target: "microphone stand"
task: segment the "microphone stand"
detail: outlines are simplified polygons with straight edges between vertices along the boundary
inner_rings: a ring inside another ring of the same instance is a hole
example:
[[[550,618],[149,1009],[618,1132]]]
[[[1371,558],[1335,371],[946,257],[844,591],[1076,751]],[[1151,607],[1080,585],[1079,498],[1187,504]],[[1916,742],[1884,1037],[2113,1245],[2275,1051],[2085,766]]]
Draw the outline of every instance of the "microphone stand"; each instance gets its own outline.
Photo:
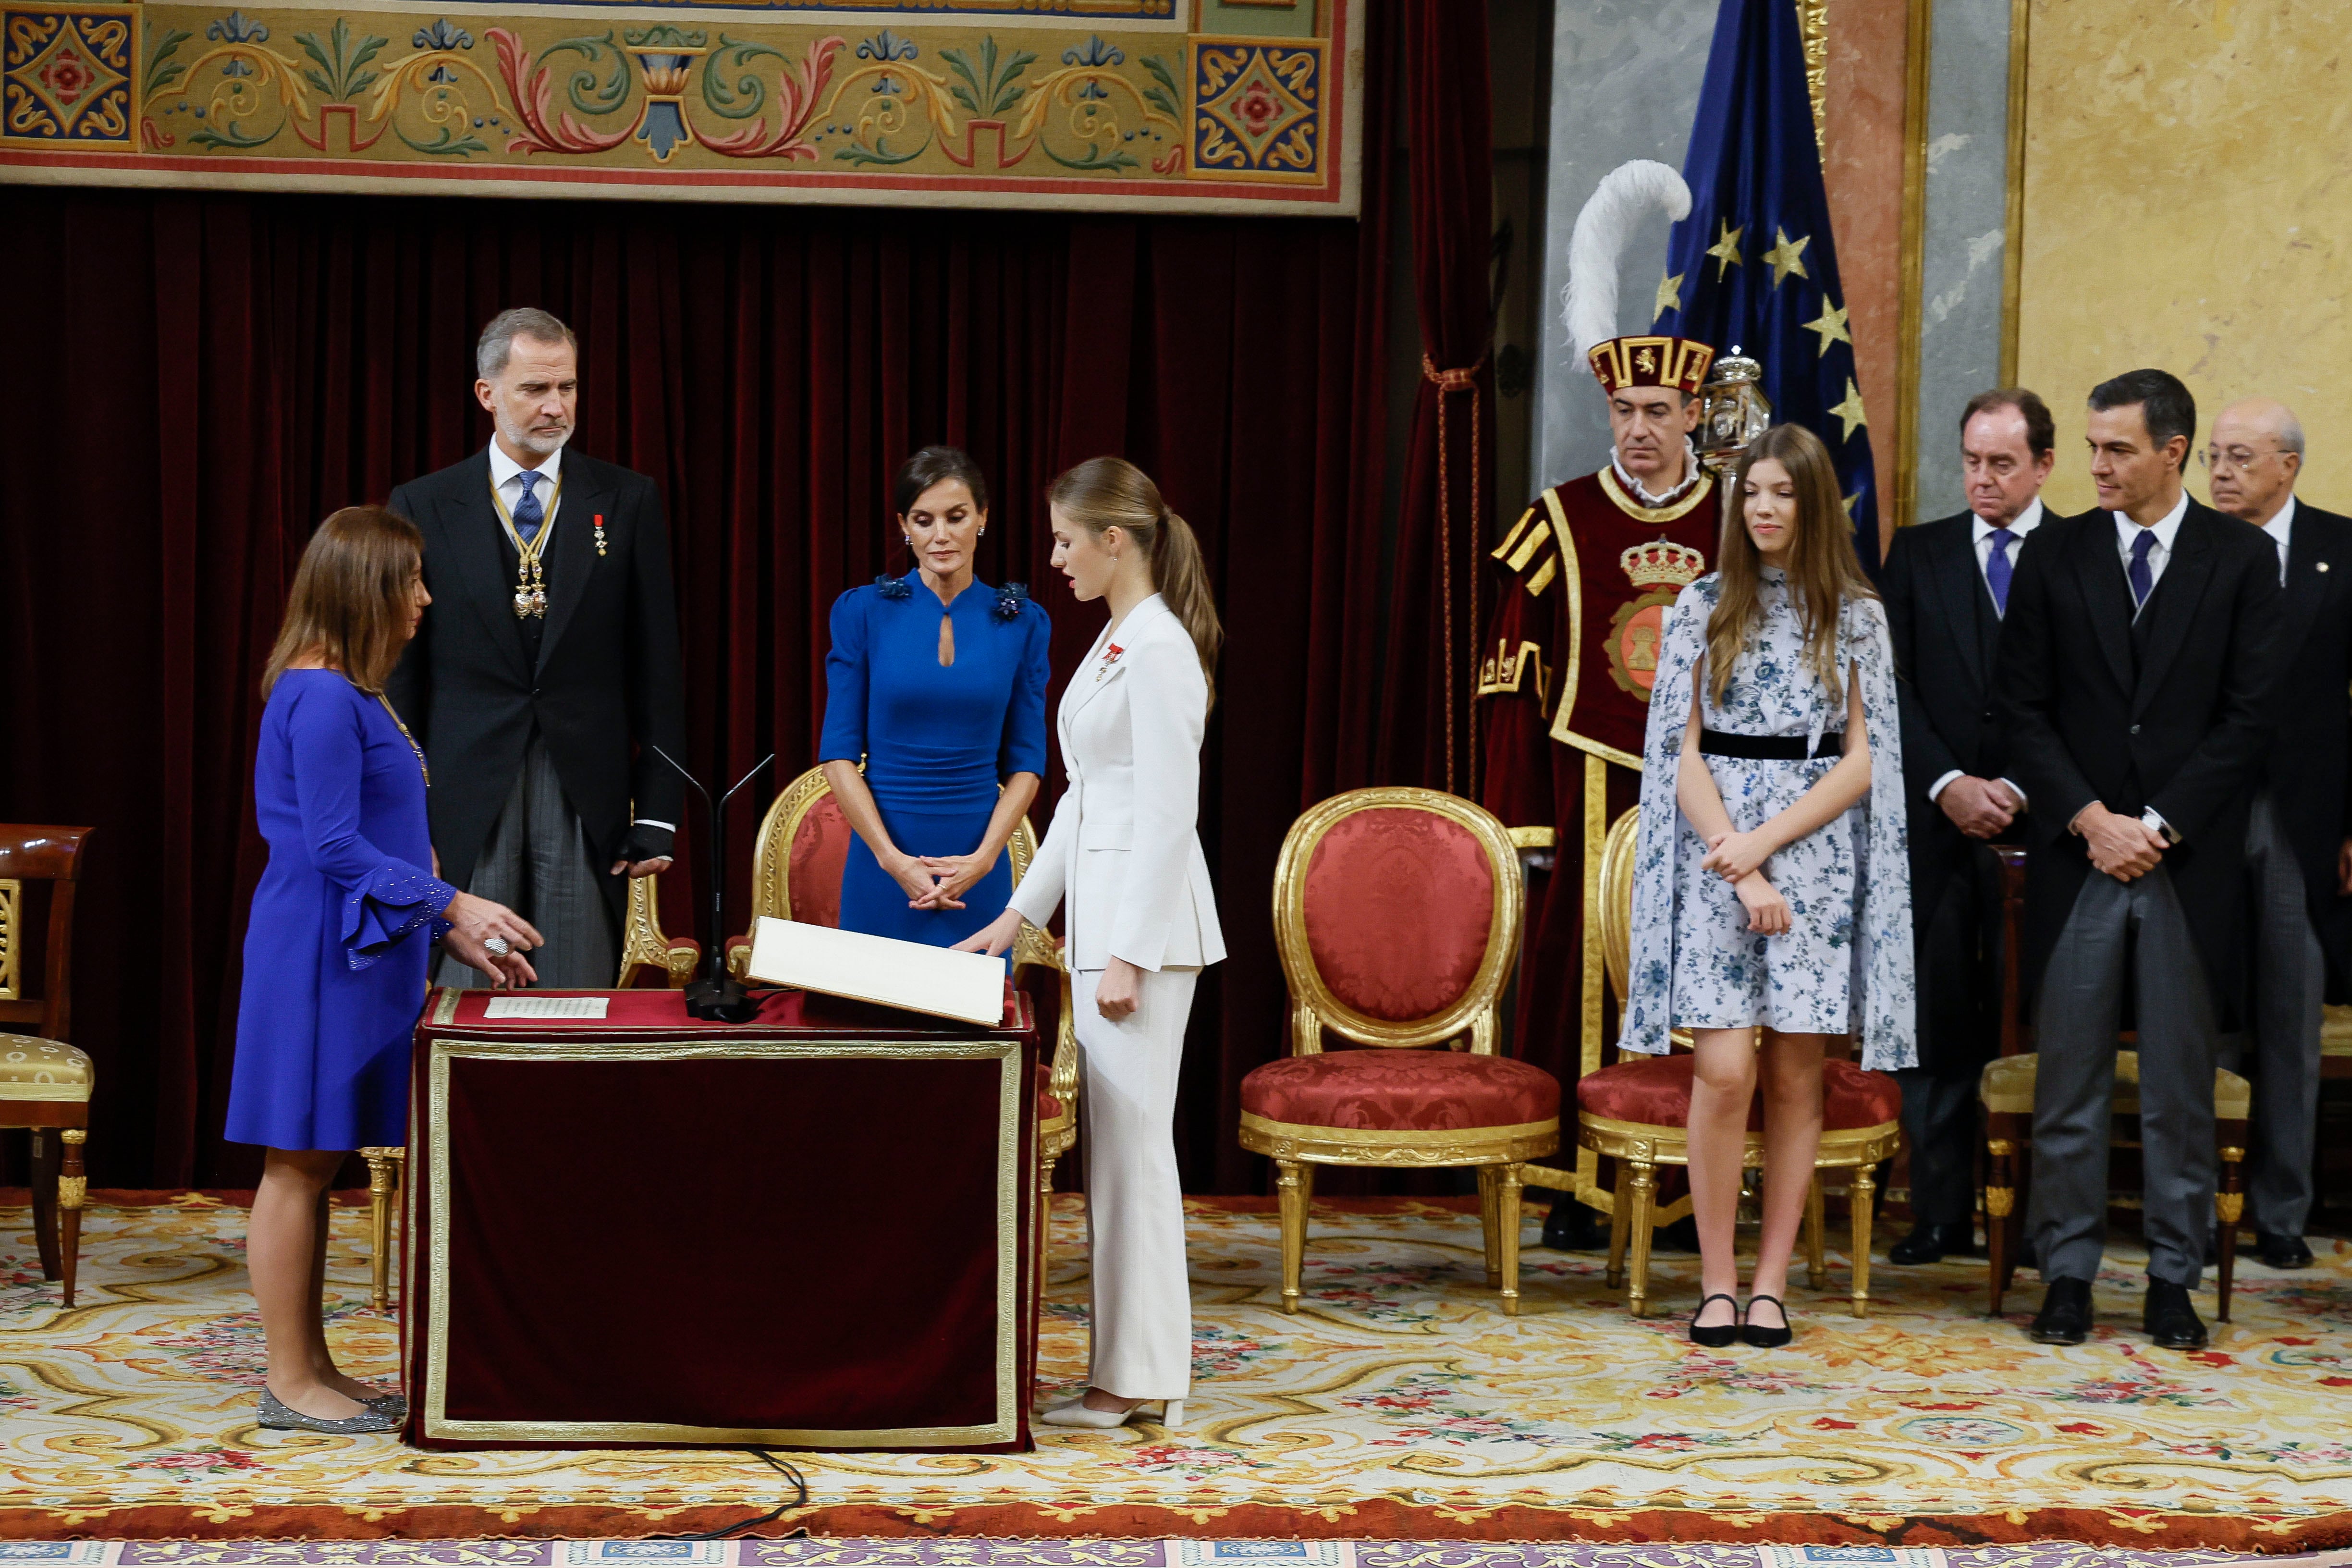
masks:
[[[684,989],[685,1005],[689,1015],[703,1021],[745,1023],[756,1016],[760,1005],[729,970],[725,950],[725,883],[723,856],[725,811],[735,795],[774,761],[772,752],[713,804],[708,791],[698,780],[656,744],[648,748],[677,772],[705,802],[709,841],[708,861],[709,900],[706,921],[704,974]]]

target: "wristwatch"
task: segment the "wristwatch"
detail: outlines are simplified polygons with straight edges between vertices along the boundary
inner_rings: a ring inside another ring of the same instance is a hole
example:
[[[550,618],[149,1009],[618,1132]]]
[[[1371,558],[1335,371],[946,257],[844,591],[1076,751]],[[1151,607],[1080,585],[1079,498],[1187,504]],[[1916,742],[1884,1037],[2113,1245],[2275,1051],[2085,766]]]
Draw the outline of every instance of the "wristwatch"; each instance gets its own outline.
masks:
[[[2158,836],[2168,847],[2176,846],[2181,841],[2180,837],[2162,816],[2152,808],[2144,809],[2139,819],[2142,824]]]

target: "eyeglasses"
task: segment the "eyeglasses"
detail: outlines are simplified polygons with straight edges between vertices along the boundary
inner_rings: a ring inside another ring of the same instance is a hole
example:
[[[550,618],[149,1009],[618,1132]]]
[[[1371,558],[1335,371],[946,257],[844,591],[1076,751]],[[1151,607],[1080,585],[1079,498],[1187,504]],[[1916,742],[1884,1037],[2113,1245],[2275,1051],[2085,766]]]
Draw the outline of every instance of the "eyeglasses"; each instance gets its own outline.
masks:
[[[2240,447],[2227,448],[2209,447],[2200,454],[2200,466],[2209,471],[2234,470],[2242,471],[2249,469],[2273,452],[2260,451]]]

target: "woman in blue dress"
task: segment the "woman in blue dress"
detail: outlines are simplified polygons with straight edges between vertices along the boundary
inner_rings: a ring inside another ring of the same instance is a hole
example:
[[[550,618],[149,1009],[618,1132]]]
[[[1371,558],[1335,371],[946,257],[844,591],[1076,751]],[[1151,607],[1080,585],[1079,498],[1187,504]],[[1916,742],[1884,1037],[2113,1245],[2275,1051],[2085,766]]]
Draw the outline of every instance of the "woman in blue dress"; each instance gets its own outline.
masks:
[[[917,570],[842,594],[832,609],[827,707],[819,760],[856,837],[845,863],[840,902],[841,929],[945,947],[974,934],[1004,910],[1013,888],[1005,846],[1039,789],[1045,761],[1049,622],[1021,584],[991,588],[974,578],[974,554],[989,518],[986,482],[974,461],[957,448],[934,446],[918,452],[902,466],[894,487],[898,524],[916,556]]]
[[[421,540],[413,524],[378,507],[338,510],[315,533],[301,560],[263,682],[267,698],[254,774],[257,819],[271,853],[251,904],[226,1137],[266,1147],[264,1172],[250,1215],[247,1260],[268,1352],[260,1425],[339,1433],[391,1431],[405,1413],[404,1402],[341,1373],[325,1342],[322,1304],[329,1184],[354,1148],[406,1143],[410,1034],[425,996],[427,957],[436,931],[457,956],[509,983],[536,978],[522,952],[540,943],[539,934],[507,908],[458,891],[432,874],[425,758],[382,694],[383,683],[429,601],[421,578]]]

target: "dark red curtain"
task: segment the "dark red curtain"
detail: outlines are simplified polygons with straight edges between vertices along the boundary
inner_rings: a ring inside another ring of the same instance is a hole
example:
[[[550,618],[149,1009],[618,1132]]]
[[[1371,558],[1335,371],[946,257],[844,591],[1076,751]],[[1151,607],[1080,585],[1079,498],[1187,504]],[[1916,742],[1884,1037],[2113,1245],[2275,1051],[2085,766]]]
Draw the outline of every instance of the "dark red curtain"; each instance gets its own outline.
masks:
[[[1476,796],[1471,696],[1483,620],[1486,541],[1494,502],[1495,391],[1491,353],[1492,137],[1486,7],[1456,0],[1400,0],[1398,15],[1412,209],[1412,258],[1423,373],[1414,405],[1397,539],[1393,630],[1389,642],[1381,752],[1399,766],[1402,779]]]
[[[1202,820],[1233,956],[1202,988],[1179,1121],[1188,1185],[1250,1191],[1261,1179],[1233,1137],[1238,1077],[1283,1049],[1284,999],[1266,894],[1280,838],[1301,806],[1381,773],[1372,735],[1381,466],[1384,180],[1372,155],[1365,223],[647,205],[0,189],[0,297],[12,301],[11,374],[0,387],[0,582],[5,584],[10,742],[0,750],[0,819],[96,824],[79,928],[75,1037],[99,1063],[91,1171],[107,1186],[246,1185],[253,1152],[221,1142],[246,906],[264,858],[248,802],[258,671],[308,531],[328,511],[457,459],[489,436],[470,391],[474,334],[499,308],[533,302],[564,316],[583,339],[581,449],[652,474],[668,496],[683,621],[693,767],[733,780],[772,747],[778,784],[811,763],[821,721],[827,606],[839,592],[893,564],[887,478],[908,450],[939,439],[970,447],[998,491],[980,569],[989,580],[1025,579],[1055,618],[1057,668],[1080,658],[1099,622],[1049,570],[1040,489],[1062,465],[1108,450],[1140,462],[1201,532],[1230,630],[1207,760]],[[664,887],[670,928],[691,929],[686,861]],[[752,810],[738,819],[729,858],[747,878]]]

